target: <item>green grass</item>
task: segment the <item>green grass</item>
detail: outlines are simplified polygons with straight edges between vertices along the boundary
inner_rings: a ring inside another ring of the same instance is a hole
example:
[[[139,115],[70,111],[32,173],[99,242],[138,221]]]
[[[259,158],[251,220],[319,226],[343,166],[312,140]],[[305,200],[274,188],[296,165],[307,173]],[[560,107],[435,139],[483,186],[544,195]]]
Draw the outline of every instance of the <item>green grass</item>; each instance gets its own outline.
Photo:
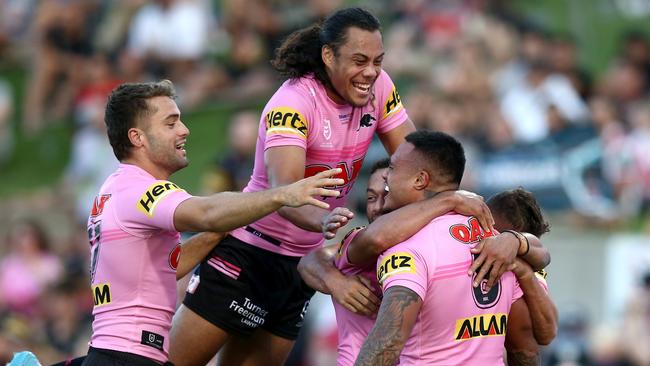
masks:
[[[623,14],[615,1],[601,0],[550,0],[536,1],[529,0],[512,2],[515,8],[537,23],[545,27],[555,35],[570,35],[575,38],[578,44],[580,63],[595,76],[601,75],[606,69],[619,49],[619,41],[624,33],[633,29],[650,35],[650,17],[638,17],[632,18]]]

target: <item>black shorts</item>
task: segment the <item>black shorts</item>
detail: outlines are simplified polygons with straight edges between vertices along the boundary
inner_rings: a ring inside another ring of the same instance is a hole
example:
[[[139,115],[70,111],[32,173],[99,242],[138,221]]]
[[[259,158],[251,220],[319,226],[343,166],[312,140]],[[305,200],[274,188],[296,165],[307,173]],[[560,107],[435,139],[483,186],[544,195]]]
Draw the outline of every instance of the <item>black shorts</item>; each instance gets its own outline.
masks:
[[[125,352],[90,347],[87,355],[81,366],[158,366],[162,365],[167,366],[174,366],[170,361],[163,364],[143,356]]]
[[[285,256],[258,248],[227,235],[212,251],[201,264],[190,281],[183,304],[211,323],[229,333],[240,336],[250,335],[256,328],[261,328],[275,335],[295,341],[303,324],[305,313],[310,299],[315,291],[304,282],[297,271],[298,257]]]

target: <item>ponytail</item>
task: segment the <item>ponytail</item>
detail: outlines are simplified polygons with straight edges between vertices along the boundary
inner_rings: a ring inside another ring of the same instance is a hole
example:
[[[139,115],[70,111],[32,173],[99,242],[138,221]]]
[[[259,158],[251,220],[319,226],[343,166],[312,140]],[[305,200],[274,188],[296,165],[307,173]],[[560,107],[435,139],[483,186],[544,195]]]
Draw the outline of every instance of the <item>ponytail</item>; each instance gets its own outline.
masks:
[[[322,44],[320,39],[321,25],[322,24],[318,23],[308,27],[297,31],[291,34],[275,52],[275,56],[271,63],[274,68],[285,78],[299,78],[309,73],[313,73],[317,79],[325,84],[329,83],[325,70],[325,66],[322,60],[321,53]]]

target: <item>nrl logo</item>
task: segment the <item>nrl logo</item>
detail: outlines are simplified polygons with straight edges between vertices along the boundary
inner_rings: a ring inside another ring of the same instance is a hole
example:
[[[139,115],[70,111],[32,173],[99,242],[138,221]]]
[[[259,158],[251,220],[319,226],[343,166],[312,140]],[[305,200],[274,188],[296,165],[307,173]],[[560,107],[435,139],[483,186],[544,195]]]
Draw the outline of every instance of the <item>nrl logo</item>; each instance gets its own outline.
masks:
[[[331,129],[331,124],[329,119],[325,119],[324,122],[323,135],[325,139],[329,140],[331,137],[332,130]]]

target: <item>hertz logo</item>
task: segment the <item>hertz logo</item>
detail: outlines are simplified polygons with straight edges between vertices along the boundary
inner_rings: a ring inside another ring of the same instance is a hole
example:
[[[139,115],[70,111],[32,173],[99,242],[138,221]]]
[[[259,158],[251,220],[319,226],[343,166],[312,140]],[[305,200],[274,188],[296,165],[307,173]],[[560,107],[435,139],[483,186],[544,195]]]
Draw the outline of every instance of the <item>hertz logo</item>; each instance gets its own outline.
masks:
[[[401,109],[402,107],[401,99],[395,87],[394,86],[392,92],[387,101],[386,100],[383,116],[383,118],[385,118],[397,111]]]
[[[383,284],[384,280],[393,275],[401,273],[416,273],[415,261],[410,253],[402,252],[397,252],[383,259],[377,270],[377,278],[380,284]]]
[[[136,206],[137,209],[148,216],[151,217],[158,203],[166,196],[175,191],[185,191],[177,185],[168,181],[157,181],[156,183],[152,184],[142,196]]]
[[[463,341],[481,337],[498,336],[504,336],[507,328],[507,314],[503,313],[499,313],[497,314],[486,314],[468,318],[457,320],[455,328],[455,341]]]
[[[104,284],[99,284],[92,286],[92,289],[94,301],[94,306],[100,306],[110,304],[112,300],[111,301],[110,283],[102,283]]]
[[[265,117],[266,123],[267,134],[290,133],[298,135],[305,138],[307,137],[307,120],[296,110],[286,107],[277,107],[268,112]]]

